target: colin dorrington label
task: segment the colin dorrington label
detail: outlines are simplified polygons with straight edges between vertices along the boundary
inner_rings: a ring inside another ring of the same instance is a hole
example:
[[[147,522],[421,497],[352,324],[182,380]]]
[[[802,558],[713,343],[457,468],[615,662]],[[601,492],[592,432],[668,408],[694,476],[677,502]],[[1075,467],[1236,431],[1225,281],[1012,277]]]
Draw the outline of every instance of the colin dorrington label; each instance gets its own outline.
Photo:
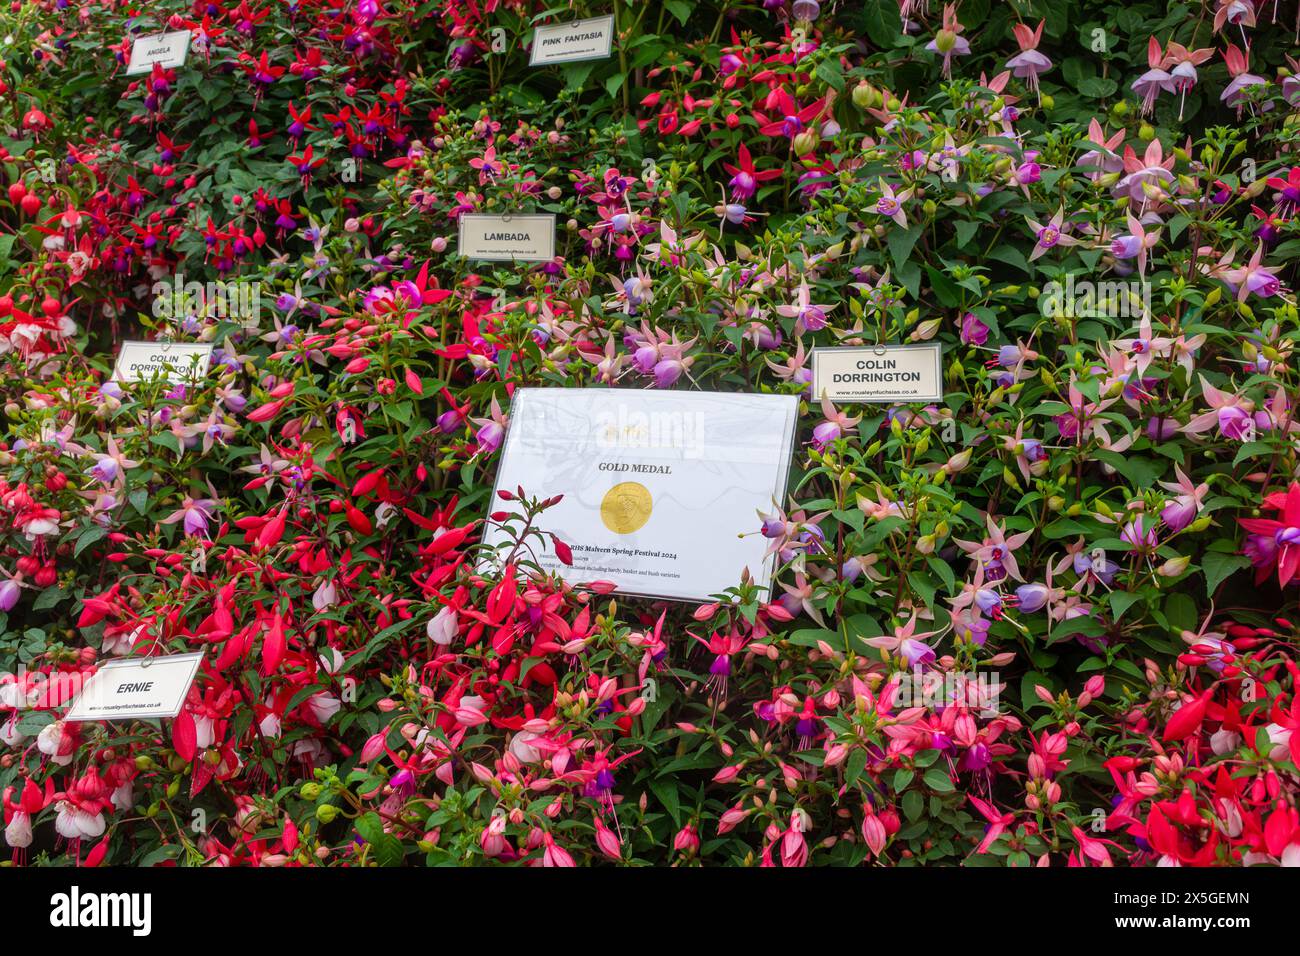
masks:
[[[813,352],[813,396],[817,399],[828,396],[832,401],[869,403],[918,402],[936,401],[942,398],[942,349],[939,343],[903,346],[817,348]]]

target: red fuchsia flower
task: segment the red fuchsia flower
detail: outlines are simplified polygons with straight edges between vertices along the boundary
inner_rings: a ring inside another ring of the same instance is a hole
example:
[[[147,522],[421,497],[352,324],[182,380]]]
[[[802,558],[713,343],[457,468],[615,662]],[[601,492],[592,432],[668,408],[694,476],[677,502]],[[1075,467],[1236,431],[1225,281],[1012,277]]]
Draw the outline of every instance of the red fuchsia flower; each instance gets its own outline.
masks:
[[[743,142],[738,148],[738,165],[723,164],[725,170],[733,176],[728,184],[732,196],[739,202],[745,202],[756,194],[759,184],[782,176],[783,172],[780,168],[759,171],[755,166],[749,150]]]
[[[301,155],[291,154],[286,157],[286,161],[294,167],[300,176],[303,188],[309,187],[312,171],[324,164],[325,157],[313,159],[313,147],[309,144],[303,151]]]
[[[261,96],[284,74],[286,68],[270,64],[267,51],[263,50],[259,58],[255,59],[247,52],[241,53],[238,62],[254,86],[255,102],[260,101]]]
[[[1016,77],[1027,81],[1028,86],[1041,97],[1038,76],[1052,67],[1052,61],[1036,49],[1041,40],[1045,22],[1041,20],[1037,27],[1032,29],[1025,23],[1015,23],[1013,31],[1021,52],[1011,57],[1006,63]]]
[[[1296,579],[1300,568],[1300,483],[1292,482],[1286,492],[1276,492],[1266,496],[1262,505],[1262,510],[1277,512],[1277,518],[1239,518],[1239,523],[1250,533],[1245,550],[1257,570],[1257,581],[1262,582],[1275,567],[1280,585],[1284,587]]]
[[[13,851],[12,857],[15,865],[24,865],[26,856],[26,850],[33,842],[32,822],[37,815],[54,802],[55,796],[53,777],[46,778],[44,792],[29,776],[24,782],[21,794],[15,799],[16,788],[12,786],[6,788],[3,795],[3,812],[5,825],[4,838]]]
[[[793,142],[798,135],[806,130],[822,116],[828,108],[825,100],[820,99],[800,109],[795,100],[783,86],[773,90],[765,100],[763,107],[764,111],[774,112],[779,116],[775,119],[769,119],[765,113],[754,109],[754,116],[759,125],[759,131],[762,135],[770,137],[784,137]]]

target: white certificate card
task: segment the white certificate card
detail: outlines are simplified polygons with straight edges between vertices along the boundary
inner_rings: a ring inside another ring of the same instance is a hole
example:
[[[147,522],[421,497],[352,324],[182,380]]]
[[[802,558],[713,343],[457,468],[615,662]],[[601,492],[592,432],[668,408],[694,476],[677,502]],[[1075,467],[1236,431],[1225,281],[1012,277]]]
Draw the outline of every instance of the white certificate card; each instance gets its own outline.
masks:
[[[760,532],[760,513],[769,514],[784,500],[798,413],[798,400],[795,396],[619,389],[528,388],[516,391],[495,487],[512,492],[520,486],[529,497],[564,496],[560,503],[542,513],[537,526],[558,536],[572,550],[572,566],[559,561],[549,537],[544,546],[531,540],[528,557],[572,583],[611,581],[623,593],[699,602],[740,583],[744,570],[764,589],[770,587],[774,561]],[[506,530],[493,522],[485,533],[485,543],[501,547],[510,541]],[[491,510],[521,509],[494,496]]]

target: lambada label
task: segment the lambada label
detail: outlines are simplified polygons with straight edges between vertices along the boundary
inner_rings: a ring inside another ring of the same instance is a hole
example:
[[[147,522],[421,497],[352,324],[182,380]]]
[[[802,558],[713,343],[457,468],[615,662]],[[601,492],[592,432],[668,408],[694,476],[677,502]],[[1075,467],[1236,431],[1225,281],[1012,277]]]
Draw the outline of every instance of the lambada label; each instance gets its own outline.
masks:
[[[543,542],[529,537],[518,554],[574,584],[611,581],[621,593],[687,601],[703,601],[740,583],[746,571],[764,591],[770,588],[775,557],[760,532],[763,518],[784,499],[798,412],[797,396],[611,389],[527,388],[516,391],[495,487],[540,498],[563,495],[561,502],[539,514],[534,525],[548,534]],[[498,551],[480,565],[483,573],[491,573],[512,548],[511,523],[490,523],[483,540]],[[571,549],[572,564],[559,560],[550,533]],[[493,506],[519,514],[520,505],[494,498]]]
[[[938,343],[901,346],[832,347],[814,349],[812,359],[812,392],[815,399],[827,397],[833,401],[875,403],[939,401],[942,397],[942,347]]]
[[[173,69],[181,66],[185,63],[192,35],[189,30],[178,31],[139,37],[134,40],[125,74],[132,75],[150,72],[155,63],[164,69]]]
[[[556,217],[552,214],[489,215],[481,214],[462,214],[459,218],[459,250],[466,258],[491,261],[549,261],[555,257],[556,233]]]
[[[89,678],[64,719],[72,721],[86,721],[174,717],[178,715],[199,667],[203,653],[196,652],[152,658],[121,658],[107,661]]]
[[[167,381],[177,383],[193,381],[206,376],[213,347],[212,343],[181,343],[126,341],[122,345],[113,373],[113,379],[120,382],[147,381],[161,376]]]
[[[613,15],[568,22],[563,24],[542,25],[536,28],[530,58],[530,66],[573,62],[608,58],[612,52],[612,45],[615,28],[615,19]]]

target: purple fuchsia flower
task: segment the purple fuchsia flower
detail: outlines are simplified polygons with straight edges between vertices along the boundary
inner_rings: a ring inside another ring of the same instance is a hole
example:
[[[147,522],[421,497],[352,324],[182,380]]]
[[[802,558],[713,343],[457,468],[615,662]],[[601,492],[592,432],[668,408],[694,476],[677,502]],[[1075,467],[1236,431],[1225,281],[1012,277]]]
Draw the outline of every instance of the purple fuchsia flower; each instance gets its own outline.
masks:
[[[854,417],[850,416],[846,413],[837,410],[828,398],[823,397],[821,401],[821,407],[826,420],[815,427],[811,444],[819,451],[823,451],[834,441],[838,439],[848,432],[853,430],[861,419],[861,415]]]
[[[1035,247],[1029,257],[1031,262],[1058,245],[1065,246],[1077,245],[1079,241],[1063,233],[1064,208],[1058,210],[1051,220],[1044,225],[1026,217],[1026,221],[1034,232],[1036,239]]]
[[[508,424],[508,418],[502,411],[496,397],[493,396],[490,407],[490,418],[474,418],[470,420],[479,426],[475,436],[477,447],[476,454],[488,455],[496,451],[499,447],[505,435]]]
[[[1077,164],[1080,168],[1090,170],[1089,176],[1095,183],[1102,175],[1121,172],[1124,167],[1123,159],[1114,151],[1123,143],[1126,132],[1122,129],[1108,139],[1099,123],[1094,117],[1090,122],[1087,143],[1093,148],[1081,156]]]
[[[1270,298],[1278,295],[1281,291],[1281,283],[1273,271],[1262,264],[1264,245],[1260,242],[1247,265],[1222,270],[1219,275],[1235,290],[1238,301],[1245,301],[1248,295],[1253,294],[1262,298]]]
[[[186,496],[183,500],[181,507],[162,520],[162,524],[171,524],[181,520],[185,534],[203,537],[207,537],[208,523],[211,519],[217,502],[212,499],[196,499]]]
[[[815,21],[820,16],[821,6],[818,0],[794,0],[792,7],[792,12],[797,20],[809,22]]]
[[[989,333],[989,327],[984,323],[972,312],[967,312],[962,319],[960,327],[960,339],[963,344],[968,345],[983,346],[987,341]]]
[[[902,227],[907,228],[907,219],[902,205],[911,198],[913,191],[910,187],[896,193],[893,188],[882,177],[879,181],[881,194],[876,203],[875,212],[880,215],[890,219]]]
[[[1033,613],[1043,608],[1047,603],[1051,594],[1051,589],[1041,583],[1028,583],[1017,587],[1015,595],[1016,605],[1021,612]]]
[[[0,612],[8,613],[16,606],[21,595],[21,584],[12,577],[7,577],[0,586]]]
[[[1200,378],[1203,397],[1211,409],[1194,417],[1180,429],[1185,434],[1200,434],[1218,425],[1219,435],[1237,441],[1247,441],[1254,431],[1253,401],[1240,395],[1229,394],[1211,385],[1202,374]]]

